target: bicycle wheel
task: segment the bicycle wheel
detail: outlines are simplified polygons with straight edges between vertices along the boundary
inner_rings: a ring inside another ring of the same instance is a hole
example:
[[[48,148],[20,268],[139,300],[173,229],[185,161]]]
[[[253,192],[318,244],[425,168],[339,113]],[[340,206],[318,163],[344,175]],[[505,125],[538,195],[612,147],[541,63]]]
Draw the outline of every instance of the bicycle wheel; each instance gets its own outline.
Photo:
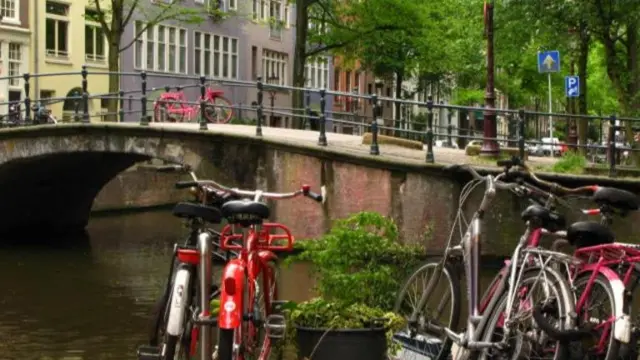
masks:
[[[460,307],[461,299],[459,278],[451,263],[445,263],[443,267],[440,263],[428,263],[421,266],[410,276],[401,289],[393,311],[408,318],[416,308],[424,291],[434,275],[439,276],[439,280],[434,285],[430,294],[426,294],[428,300],[424,308],[419,310],[418,324],[404,330],[393,337],[402,347],[401,353],[398,357],[404,359],[422,359],[426,357],[435,360],[448,359],[453,342],[447,337],[442,328],[447,327],[455,331],[459,331]],[[450,303],[449,311],[445,309],[446,303]],[[449,315],[448,321],[442,317]]]
[[[219,329],[218,344],[213,360],[238,360],[241,352],[243,360],[268,360],[271,352],[271,339],[266,335],[264,324],[267,317],[271,314],[272,308],[271,304],[277,297],[277,263],[270,261],[254,282],[247,281],[245,295],[245,312],[253,314],[253,321],[243,322],[240,329]],[[268,295],[264,289],[266,284],[269,288]]]
[[[496,306],[491,312],[484,331],[483,342],[504,342],[506,346],[502,350],[494,349],[488,349],[478,354],[478,358],[482,360],[540,359],[561,360],[568,358],[569,346],[565,343],[550,339],[537,325],[532,316],[533,306],[541,302],[554,305],[545,307],[555,309],[545,313],[552,323],[564,328],[563,322],[569,312],[573,310],[572,304],[573,300],[570,296],[570,288],[560,275],[549,269],[529,269],[524,272],[517,286],[511,311],[509,334],[509,338],[505,340],[505,314],[507,306],[508,287],[501,293]],[[538,289],[543,291],[540,299],[532,298]]]
[[[578,327],[581,327],[587,324],[591,327],[595,326],[594,331],[596,335],[591,343],[583,342],[573,342],[571,345],[571,353],[586,359],[609,360],[616,360],[620,358],[619,355],[621,344],[614,336],[614,330],[615,322],[610,322],[609,326],[605,325],[611,319],[615,309],[614,296],[613,288],[607,278],[603,274],[598,274],[592,284],[588,298],[583,307],[577,311]],[[590,277],[593,274],[589,272],[580,275],[574,280],[576,302],[585,290]],[[594,311],[592,309],[597,305],[601,305],[599,309]],[[628,303],[626,308],[623,313],[629,313]],[[604,347],[597,344],[603,341]]]
[[[230,121],[233,115],[232,103],[227,99],[221,96],[216,96],[215,98],[207,100],[207,105],[205,109],[205,117],[209,123],[226,123]]]

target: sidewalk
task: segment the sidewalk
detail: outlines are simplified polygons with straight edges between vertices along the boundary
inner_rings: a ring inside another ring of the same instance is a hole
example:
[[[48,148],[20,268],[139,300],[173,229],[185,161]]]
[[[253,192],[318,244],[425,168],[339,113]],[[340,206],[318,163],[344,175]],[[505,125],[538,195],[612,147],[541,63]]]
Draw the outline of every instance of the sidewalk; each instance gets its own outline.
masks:
[[[317,145],[319,133],[315,131],[280,128],[263,127],[263,139],[293,144],[322,147]],[[362,145],[362,136],[340,134],[327,132],[327,148],[350,154],[356,154],[369,157],[370,145]],[[425,162],[426,151],[411,149],[393,145],[379,144],[380,156],[390,160],[397,160],[398,162],[417,161]],[[473,157],[466,156],[464,150],[434,147],[434,158],[436,164],[455,164],[476,163]],[[221,124],[208,124],[209,132],[242,135],[255,137],[256,126]],[[168,129],[178,129],[199,130],[199,124],[191,123],[151,123],[152,127],[162,127]],[[557,160],[549,157],[536,157],[530,156],[528,162],[532,165],[552,165]]]

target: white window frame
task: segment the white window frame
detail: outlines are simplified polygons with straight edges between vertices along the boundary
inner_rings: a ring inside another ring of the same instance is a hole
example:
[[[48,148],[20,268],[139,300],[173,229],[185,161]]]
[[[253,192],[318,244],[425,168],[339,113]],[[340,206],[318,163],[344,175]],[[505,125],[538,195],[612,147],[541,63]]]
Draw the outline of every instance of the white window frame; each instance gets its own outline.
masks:
[[[324,57],[322,58],[318,58],[313,61],[308,61],[305,67],[305,87],[309,88],[318,89],[323,89],[330,90],[329,77],[329,57]]]
[[[197,75],[228,79],[239,79],[239,39],[237,38],[199,31],[194,31],[194,73]],[[200,68],[198,72],[195,66],[196,58],[199,56]],[[224,70],[225,58],[227,66],[227,75],[224,77]],[[226,40],[228,47],[225,51],[223,44]],[[196,34],[200,35],[198,44]],[[207,65],[206,58],[210,59]],[[196,54],[196,49],[201,52]]]
[[[262,49],[262,74],[264,82],[276,85],[287,85],[288,81],[288,54],[266,49]],[[273,74],[278,78],[277,81],[270,80]]]
[[[2,22],[3,23],[15,25],[21,25],[20,16],[20,6],[21,0],[4,0],[7,1],[11,1],[13,4],[13,16],[7,16],[6,12],[7,8],[0,8],[0,12],[3,16],[1,23]]]
[[[70,21],[71,19],[69,15],[70,8],[70,4],[62,2],[46,0],[66,7],[67,9],[67,14],[66,16],[48,13],[46,11],[46,2],[45,5],[45,46],[46,56],[49,57],[65,59],[69,59],[71,51],[70,48],[71,43],[70,38]],[[55,33],[55,44],[56,49],[46,49],[46,19],[51,19],[56,21]],[[56,24],[59,22],[66,22],[67,27],[66,52],[59,50],[58,38],[57,33],[59,26]]]
[[[98,39],[96,39],[96,29],[102,29],[102,26],[98,22],[89,20],[88,21],[85,16],[85,61],[89,62],[98,63],[106,63],[107,55],[108,48],[107,47],[106,38],[103,33],[102,43],[103,53],[102,55],[97,54],[96,50],[98,42]],[[94,32],[92,33],[93,39],[93,46],[94,50],[93,54],[88,54],[86,51],[86,35],[87,37],[86,28],[87,26],[92,27]]]
[[[134,45],[134,68],[137,70],[142,70],[166,73],[188,74],[188,56],[187,52],[188,44],[187,30],[183,28],[164,24],[157,24],[147,28],[136,41]],[[170,72],[169,63],[170,57],[169,44],[171,28],[175,33],[176,50],[173,55],[174,59],[175,69]],[[147,26],[144,22],[136,21],[134,24],[134,30],[135,34],[140,31],[141,27]],[[160,66],[160,50],[161,44],[165,48],[163,56],[163,67]],[[184,55],[184,69],[180,68],[182,55]],[[149,59],[149,49],[153,58]],[[160,28],[165,30],[161,33]],[[184,37],[179,35],[184,34]]]
[[[24,53],[24,47],[22,43],[16,42],[9,42],[7,49],[7,75],[10,76],[20,75],[23,73]],[[10,78],[8,84],[9,88],[18,90],[22,89],[20,78]],[[17,47],[17,57],[12,57],[16,52],[11,50],[12,45]],[[18,66],[13,73],[11,70],[13,65]]]

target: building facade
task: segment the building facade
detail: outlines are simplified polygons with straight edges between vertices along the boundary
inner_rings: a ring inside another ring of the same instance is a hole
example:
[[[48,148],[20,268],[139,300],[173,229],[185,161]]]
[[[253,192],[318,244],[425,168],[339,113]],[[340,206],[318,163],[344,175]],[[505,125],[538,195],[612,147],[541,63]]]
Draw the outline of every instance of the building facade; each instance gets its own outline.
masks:
[[[0,77],[12,77],[21,75],[29,70],[29,61],[31,41],[30,36],[29,0],[5,0],[0,3],[0,14],[2,17],[0,21]],[[17,77],[15,78],[6,78],[0,80],[0,114],[6,114],[8,111],[8,102],[21,101],[24,97],[24,82],[22,78]]]
[[[103,74],[90,75],[92,71],[99,72],[107,72],[107,46],[102,27],[91,19],[95,19],[95,9],[91,8],[92,0],[38,0],[30,3],[38,5],[30,8],[31,37],[30,58],[28,65],[29,72],[37,74],[68,72],[77,72],[79,75],[53,76],[39,76],[31,79],[31,98],[44,100],[54,115],[65,120],[72,120],[77,108],[82,113],[81,101],[70,97],[77,97],[82,95],[82,80],[79,74],[84,64],[88,68],[88,92],[90,96],[105,95],[108,90],[108,76]],[[92,98],[89,102],[89,111],[92,121],[99,121],[106,106],[100,98]]]
[[[187,24],[169,20],[154,26],[146,27],[145,18],[137,18],[126,28],[123,43],[134,41],[134,45],[121,54],[121,71],[136,73],[146,72],[149,103],[148,116],[153,112],[153,101],[169,86],[173,92],[178,87],[184,88],[187,101],[198,102],[199,92],[197,76],[205,76],[212,80],[207,85],[224,91],[224,96],[234,104],[248,108],[244,110],[235,110],[234,117],[246,119],[255,118],[255,112],[250,109],[251,103],[256,101],[257,88],[254,84],[259,76],[267,83],[291,85],[293,57],[292,10],[287,0],[218,0],[183,0],[180,5],[199,10],[204,14],[204,21],[197,24]],[[290,106],[290,95],[285,91],[265,92],[263,103],[266,110],[281,108]],[[141,88],[140,76],[122,76],[121,80],[122,88],[129,91]],[[130,113],[128,120],[139,120],[141,104],[138,100],[125,105],[125,110]],[[266,114],[267,124],[278,125],[290,122],[290,117]],[[232,16],[221,21],[210,10],[216,3]],[[143,33],[136,40],[134,34]],[[270,18],[279,19],[270,23]],[[141,96],[136,92],[135,97]]]

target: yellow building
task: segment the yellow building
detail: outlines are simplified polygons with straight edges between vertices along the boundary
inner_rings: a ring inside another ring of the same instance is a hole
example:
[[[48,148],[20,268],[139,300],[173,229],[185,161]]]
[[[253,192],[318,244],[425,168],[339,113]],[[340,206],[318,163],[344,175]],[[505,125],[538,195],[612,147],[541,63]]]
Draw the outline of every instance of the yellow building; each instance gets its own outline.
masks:
[[[31,98],[50,99],[46,103],[56,117],[72,121],[76,107],[83,113],[82,100],[64,99],[69,96],[82,96],[82,78],[80,74],[83,65],[87,65],[88,77],[88,92],[90,96],[108,93],[108,75],[91,75],[91,71],[102,72],[107,71],[107,45],[101,26],[97,23],[89,21],[91,9],[89,5],[92,0],[35,0],[30,8],[31,38],[29,70],[32,74],[45,74],[31,80]],[[104,107],[100,98],[89,100],[89,111],[92,121],[99,121]],[[47,73],[77,72],[77,75],[46,76]]]

